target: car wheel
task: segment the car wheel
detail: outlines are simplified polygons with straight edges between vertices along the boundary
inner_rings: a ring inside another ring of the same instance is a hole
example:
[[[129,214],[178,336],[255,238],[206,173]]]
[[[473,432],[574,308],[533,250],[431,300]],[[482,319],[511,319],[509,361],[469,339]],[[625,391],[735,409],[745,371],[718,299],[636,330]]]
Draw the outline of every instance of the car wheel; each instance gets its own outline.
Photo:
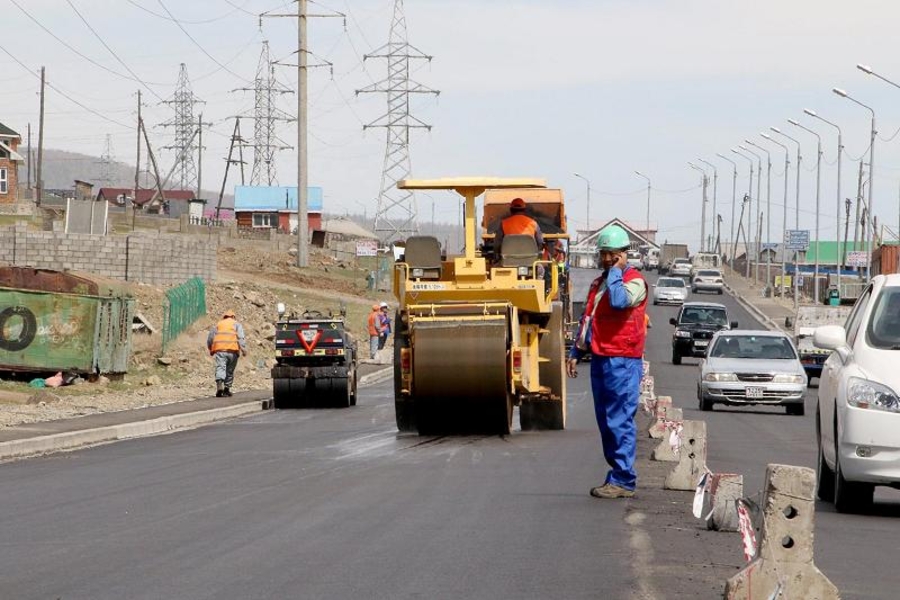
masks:
[[[799,403],[797,404],[790,404],[786,405],[786,414],[793,416],[803,416],[805,413],[805,407],[803,403]]]
[[[682,361],[681,360],[681,355],[677,353],[678,352],[673,350],[672,357],[672,363],[675,365],[680,365]]]
[[[840,463],[840,459],[837,447],[835,447],[835,456],[834,495],[834,502],[836,510],[841,513],[850,513],[865,512],[873,504],[874,485],[860,482],[849,482],[844,478]]]
[[[723,294],[723,290],[721,289],[719,289],[717,293],[719,294],[717,295],[721,295]]]
[[[712,411],[713,407],[713,400],[703,398],[700,394],[699,401],[699,409],[704,412]]]
[[[654,300],[653,303],[654,306],[656,306],[660,303],[656,300]]]
[[[691,288],[691,292],[696,294],[697,292],[697,288],[693,287]]]
[[[835,489],[835,476],[834,472],[827,464],[824,457],[821,432],[821,416],[817,407],[816,416],[816,430],[818,447],[816,490],[817,497],[821,500],[827,502],[833,502]]]

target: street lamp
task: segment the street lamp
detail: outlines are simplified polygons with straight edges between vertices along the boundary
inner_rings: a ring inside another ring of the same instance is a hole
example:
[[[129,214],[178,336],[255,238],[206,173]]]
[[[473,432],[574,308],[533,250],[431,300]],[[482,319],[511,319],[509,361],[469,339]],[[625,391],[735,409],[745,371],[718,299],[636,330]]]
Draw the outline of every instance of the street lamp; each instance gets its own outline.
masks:
[[[717,239],[716,223],[717,225],[717,181],[718,177],[717,172],[717,167],[713,164],[703,159],[697,159],[701,162],[711,167],[714,171],[713,184],[713,216],[712,220],[713,226],[713,238]],[[710,250],[711,251],[715,251],[714,244]]]
[[[717,153],[718,157],[732,164],[733,167],[732,188],[731,224],[730,229],[729,239],[734,237],[734,219],[735,215],[736,193],[737,163],[721,154]]]
[[[586,185],[586,223],[585,227],[586,231],[585,235],[587,236],[590,235],[590,197],[591,185],[589,180],[585,177],[576,172],[573,175],[585,181]]]
[[[769,247],[767,251],[766,270],[766,286],[768,287],[770,283],[771,273],[771,239],[770,235],[771,215],[771,152],[766,148],[757,144],[749,139],[745,139],[745,142],[765,152],[767,156],[767,177],[766,232],[766,242]]]
[[[635,174],[647,180],[647,202],[646,225],[646,229],[645,233],[648,237],[650,234],[650,210],[651,188],[651,181],[649,177],[638,171],[634,171]]]
[[[837,129],[838,134],[837,141],[837,172],[836,217],[837,258],[837,285],[840,296],[842,294],[841,282],[842,272],[842,264],[844,260],[844,254],[841,247],[840,233],[841,193],[842,149],[842,130],[838,125],[818,115],[815,111],[808,109],[804,109],[804,113],[829,125]]]
[[[757,226],[753,229],[753,233],[755,242],[754,262],[755,266],[754,273],[754,282],[758,284],[759,276],[759,263],[758,265],[759,251],[758,226],[759,220],[758,215],[753,214],[752,196],[750,202],[751,215],[748,224],[752,226],[752,216],[757,216]],[[761,184],[762,156],[756,152],[739,144],[738,148],[756,157],[758,162],[757,177],[757,203],[756,211],[759,212],[759,203],[761,199]]]
[[[775,140],[764,131],[759,134],[765,139],[783,148],[785,152],[784,188],[783,203],[782,250],[781,273],[782,273],[780,290],[782,299],[784,298],[785,292],[786,266],[786,242],[785,238],[787,227],[787,203],[788,189],[789,167],[789,148],[785,145]]]
[[[802,144],[799,140],[781,131],[779,128],[772,126],[770,130],[785,138],[790,140],[797,144],[797,168],[795,203],[795,223],[794,229],[799,229],[799,214],[800,192],[800,179],[802,160],[801,148]]]
[[[819,274],[821,247],[820,244],[820,194],[822,149],[821,136],[816,132],[793,119],[788,119],[789,123],[814,135],[817,139],[816,185],[815,229],[815,237],[816,249],[814,267],[814,303],[820,303],[819,288]]]
[[[752,196],[752,186],[754,167],[752,158],[740,152],[735,148],[731,148],[731,152],[735,153],[750,162],[750,169],[748,181],[748,192],[746,196],[748,201]],[[747,241],[747,233],[745,229],[745,250],[746,256],[745,277],[749,279],[750,250]],[[736,244],[737,238],[735,238],[735,248],[732,261],[733,263],[736,256]],[[742,225],[743,207],[742,208],[741,224],[739,222],[739,230]]]
[[[846,91],[838,88],[832,88],[834,93],[853,102],[866,109],[871,113],[871,126],[869,156],[869,179],[867,216],[866,221],[870,223],[874,213],[872,208],[873,198],[874,176],[874,153],[876,136],[877,132],[876,127],[876,122],[874,109],[850,96]],[[868,250],[868,257],[866,274],[867,280],[871,278],[871,270],[872,236],[874,236],[874,227],[873,227],[867,244]],[[856,66],[865,73],[874,74],[872,71],[863,65]]]
[[[707,201],[706,193],[707,187],[707,181],[708,181],[706,172],[701,168],[688,161],[689,166],[702,174],[702,192],[701,215],[700,248],[699,252],[704,252],[704,245],[706,241],[705,236],[706,205]]]

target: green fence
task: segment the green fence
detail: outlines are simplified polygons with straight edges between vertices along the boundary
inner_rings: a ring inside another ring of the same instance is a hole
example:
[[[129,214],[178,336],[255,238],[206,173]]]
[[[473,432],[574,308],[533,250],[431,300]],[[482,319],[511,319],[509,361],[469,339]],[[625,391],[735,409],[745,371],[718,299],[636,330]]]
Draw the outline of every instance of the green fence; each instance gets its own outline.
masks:
[[[164,355],[169,343],[200,317],[206,314],[205,286],[201,278],[192,278],[183,284],[166,291],[166,300],[164,304],[164,318],[162,334],[162,351]]]

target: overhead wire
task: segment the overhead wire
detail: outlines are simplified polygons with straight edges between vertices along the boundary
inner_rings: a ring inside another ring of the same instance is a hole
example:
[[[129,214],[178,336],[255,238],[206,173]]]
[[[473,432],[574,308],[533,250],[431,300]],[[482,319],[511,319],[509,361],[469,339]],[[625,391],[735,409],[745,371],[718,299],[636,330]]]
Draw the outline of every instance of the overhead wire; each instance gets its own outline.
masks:
[[[241,7],[226,1],[227,4],[231,5],[233,9],[222,15],[210,19],[194,20],[190,20],[178,19],[173,16],[168,16],[160,14],[145,7],[134,0],[125,0],[130,4],[141,10],[158,18],[170,21],[193,25],[202,24],[206,24],[218,21],[228,17],[238,11],[242,11],[248,14],[254,14],[243,9],[251,0],[246,0]]]

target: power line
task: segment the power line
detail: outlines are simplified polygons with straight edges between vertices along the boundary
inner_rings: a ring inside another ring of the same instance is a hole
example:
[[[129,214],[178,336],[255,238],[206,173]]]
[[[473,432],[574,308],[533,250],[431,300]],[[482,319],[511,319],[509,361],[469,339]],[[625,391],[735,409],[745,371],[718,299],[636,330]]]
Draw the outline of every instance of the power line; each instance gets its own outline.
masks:
[[[218,21],[228,17],[236,12],[242,11],[248,14],[252,14],[242,8],[248,4],[251,0],[246,0],[242,6],[238,6],[226,1],[229,4],[235,8],[220,16],[208,19],[198,20],[188,20],[178,19],[172,16],[163,15],[153,11],[145,7],[133,0],[126,1],[139,9],[158,18],[169,21],[192,25],[201,24],[206,24]]]

